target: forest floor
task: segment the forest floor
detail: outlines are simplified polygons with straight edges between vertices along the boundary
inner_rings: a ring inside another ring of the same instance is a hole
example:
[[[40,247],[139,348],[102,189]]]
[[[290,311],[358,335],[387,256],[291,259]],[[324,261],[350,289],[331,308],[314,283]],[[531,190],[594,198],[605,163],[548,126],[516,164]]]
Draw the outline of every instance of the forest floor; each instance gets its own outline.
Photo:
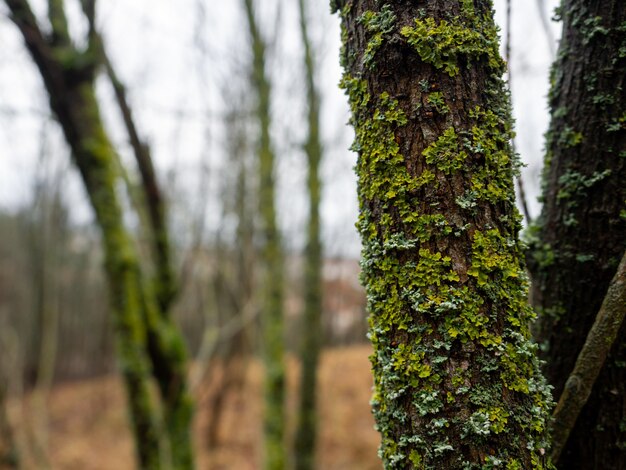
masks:
[[[48,400],[48,451],[52,468],[64,470],[129,470],[134,468],[132,443],[128,425],[123,388],[119,377],[112,376],[58,385],[52,391]],[[368,357],[371,349],[367,346],[327,349],[322,355],[319,373],[320,438],[317,453],[318,468],[325,470],[358,470],[380,469],[381,463],[377,456],[378,435],[373,428],[374,424],[369,405],[372,382]],[[219,406],[222,414],[213,449],[207,447],[209,424],[211,420],[211,389],[219,379],[199,388],[194,434],[199,469],[252,470],[260,468],[261,450],[262,370],[257,361],[252,361],[245,369],[244,379],[240,387],[232,387]],[[290,428],[293,428],[297,392],[298,368],[296,361],[291,358],[288,362],[288,403]],[[24,441],[24,423],[28,421],[29,405],[26,399],[24,407],[12,406],[11,415],[22,424],[16,428]],[[210,371],[216,378],[222,374],[217,366]]]

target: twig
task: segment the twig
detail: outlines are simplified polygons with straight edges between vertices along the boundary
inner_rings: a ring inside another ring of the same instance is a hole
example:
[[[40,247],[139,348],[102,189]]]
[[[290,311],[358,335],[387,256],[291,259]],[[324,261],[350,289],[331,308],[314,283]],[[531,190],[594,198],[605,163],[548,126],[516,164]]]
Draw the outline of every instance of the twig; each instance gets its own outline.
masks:
[[[190,378],[190,388],[194,394],[202,383],[205,377],[209,360],[213,355],[218,344],[222,341],[226,341],[237,334],[258,317],[260,310],[256,306],[256,302],[252,299],[244,305],[240,314],[230,320],[221,327],[213,327],[206,330],[201,346],[197,355],[196,360],[199,364],[200,370],[196,370]]]
[[[557,462],[580,413],[591,393],[593,386],[616,339],[626,315],[626,252],[611,282],[603,302],[576,362],[575,366],[568,379],[553,415],[554,420],[552,433],[553,445],[551,458],[553,462]]]

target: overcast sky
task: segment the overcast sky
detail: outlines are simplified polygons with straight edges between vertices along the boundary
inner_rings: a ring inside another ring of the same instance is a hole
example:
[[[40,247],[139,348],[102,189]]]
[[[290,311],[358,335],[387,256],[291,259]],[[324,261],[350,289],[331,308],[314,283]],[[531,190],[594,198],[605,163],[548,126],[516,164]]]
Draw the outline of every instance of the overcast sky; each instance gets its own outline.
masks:
[[[100,0],[98,22],[119,75],[126,82],[141,131],[149,140],[167,190],[176,192],[176,198],[187,201],[178,210],[182,212],[207,200],[206,214],[216,213],[220,187],[220,170],[223,166],[223,118],[238,84],[245,83],[244,67],[248,58],[246,26],[239,1],[175,0]],[[53,166],[69,167],[67,151],[58,127],[49,123],[42,129],[49,116],[46,95],[16,28],[8,21],[6,8],[0,0],[0,207],[15,207],[28,201],[42,145]],[[299,246],[305,214],[304,157],[298,146],[303,137],[303,81],[299,71],[301,53],[295,0],[263,0],[259,3],[264,34],[275,43],[270,65],[275,83],[274,106],[276,140],[280,158],[278,169],[281,226],[292,246]],[[356,255],[360,248],[353,228],[357,210],[354,167],[356,156],[348,151],[353,132],[346,124],[348,117],[346,99],[337,86],[340,76],[338,18],[330,16],[327,0],[312,0],[310,4],[310,23],[320,62],[319,81],[323,94],[323,131],[327,152],[323,170],[325,182],[323,209],[326,239],[333,253]],[[548,121],[546,98],[551,57],[546,36],[542,29],[536,0],[512,0],[513,14],[511,72],[518,150],[527,166],[523,171],[533,215],[538,213],[537,195],[542,158],[543,137]],[[112,93],[103,80],[97,84],[108,126],[123,157],[128,155],[127,141],[112,102]],[[81,185],[72,169],[64,182],[66,197],[72,203],[74,221],[88,221],[92,214],[85,203]],[[75,1],[68,0],[72,29],[77,42],[84,36],[85,26]],[[206,194],[198,194],[197,177],[203,164],[212,176]],[[505,35],[505,0],[495,0],[496,18]],[[44,18],[46,1],[33,1],[34,9]],[[559,0],[547,0],[545,7],[549,18]],[[560,25],[551,24],[554,37],[559,37]]]

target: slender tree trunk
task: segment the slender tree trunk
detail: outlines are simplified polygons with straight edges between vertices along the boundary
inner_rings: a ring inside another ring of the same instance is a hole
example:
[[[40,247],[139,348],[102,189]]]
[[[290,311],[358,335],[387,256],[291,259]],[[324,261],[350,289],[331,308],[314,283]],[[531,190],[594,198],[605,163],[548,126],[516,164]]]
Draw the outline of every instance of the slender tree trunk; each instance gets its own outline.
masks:
[[[550,103],[552,120],[547,139],[543,194],[544,207],[536,228],[532,250],[533,302],[540,316],[536,333],[542,347],[546,376],[555,389],[555,395],[560,397],[626,247],[626,32],[626,8],[620,0],[566,0],[560,10],[563,18],[563,33],[557,61],[553,67]],[[606,361],[587,404],[582,411],[557,464],[560,469],[626,469],[626,340],[626,327],[622,327],[618,340]]]
[[[3,376],[0,376],[0,468],[5,469],[16,469],[20,468],[20,463],[19,454],[11,425],[9,421],[7,411],[6,384]],[[5,371],[0,371],[1,375],[7,372]]]
[[[266,470],[281,470],[285,468],[286,462],[284,443],[284,424],[285,378],[283,324],[283,307],[284,289],[283,256],[280,236],[276,221],[274,168],[275,162],[275,155],[270,136],[271,118],[270,110],[271,88],[266,69],[266,45],[261,35],[254,11],[253,0],[244,0],[253,54],[252,80],[257,101],[256,106],[256,114],[260,135],[258,150],[259,180],[259,207],[261,223],[260,235],[264,241],[259,255],[263,267],[262,294],[262,309],[263,349],[265,369],[264,456]]]
[[[317,429],[316,395],[317,391],[317,369],[322,340],[321,320],[322,308],[322,249],[320,229],[320,212],[321,184],[319,171],[322,155],[322,147],[319,129],[320,118],[319,114],[320,99],[315,82],[315,67],[313,51],[307,27],[306,1],[299,0],[300,29],[304,50],[304,60],[306,79],[308,115],[308,133],[305,150],[307,156],[308,170],[307,184],[309,200],[309,215],[304,264],[304,303],[301,358],[301,365],[299,417],[295,443],[295,467],[299,470],[312,470],[315,466],[315,448]]]
[[[41,74],[50,98],[50,104],[61,125],[84,183],[101,232],[105,255],[105,268],[108,278],[122,367],[128,392],[139,460],[142,468],[162,468],[159,430],[156,422],[157,412],[150,391],[151,376],[156,379],[161,393],[170,451],[174,468],[184,469],[193,467],[190,431],[192,412],[191,400],[186,390],[186,357],[182,339],[171,322],[163,319],[149,289],[145,284],[134,244],[123,223],[122,210],[116,194],[115,186],[118,175],[116,169],[117,155],[103,127],[93,85],[98,53],[95,34],[90,35],[89,49],[85,52],[78,52],[70,42],[62,1],[50,1],[48,14],[54,31],[50,39],[43,35],[26,0],[4,0],[11,12],[12,18],[22,33],[28,49]]]
[[[367,290],[375,390],[372,400],[377,427],[382,436],[380,454],[387,469],[477,469],[481,468],[548,469],[546,442],[551,397],[536,360],[536,348],[529,339],[529,323],[534,315],[527,303],[527,286],[518,238],[520,216],[515,207],[513,177],[516,164],[510,144],[512,134],[509,97],[501,78],[505,67],[498,53],[498,40],[490,0],[405,2],[353,1],[335,1],[333,7],[341,11],[344,47],[342,60],[346,71],[343,81],[352,109],[356,138],[358,189],[360,204],[359,228],[363,242],[362,278]]]

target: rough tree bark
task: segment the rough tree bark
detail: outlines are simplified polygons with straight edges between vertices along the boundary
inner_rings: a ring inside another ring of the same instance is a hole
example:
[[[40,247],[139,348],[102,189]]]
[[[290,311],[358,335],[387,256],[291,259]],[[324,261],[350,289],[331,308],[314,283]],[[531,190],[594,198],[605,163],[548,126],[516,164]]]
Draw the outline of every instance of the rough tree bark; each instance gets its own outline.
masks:
[[[315,448],[317,428],[316,395],[317,391],[317,369],[322,340],[321,316],[322,312],[322,262],[323,258],[320,228],[320,212],[321,184],[319,172],[322,155],[322,146],[320,132],[320,98],[315,82],[316,70],[313,51],[307,26],[306,1],[299,0],[300,29],[304,52],[304,62],[308,116],[308,133],[305,145],[308,167],[307,185],[309,204],[309,214],[304,264],[304,302],[301,356],[300,396],[298,425],[295,442],[295,466],[297,470],[310,470],[315,468]]]
[[[555,396],[560,396],[626,247],[626,52],[626,8],[620,0],[566,0],[559,11],[563,19],[563,34],[557,60],[552,71],[552,90],[550,94],[551,124],[547,137],[543,195],[544,205],[540,219],[533,231],[531,271],[533,279],[532,300],[540,316],[537,328],[537,337],[542,346],[546,377],[555,388]],[[626,327],[622,327],[618,342],[613,348],[557,464],[561,469],[626,469],[626,348]]]
[[[367,291],[375,388],[372,404],[382,442],[379,453],[387,469],[483,469],[487,468],[532,469],[550,468],[545,451],[551,397],[536,360],[536,347],[529,339],[529,323],[534,315],[527,303],[527,286],[518,238],[520,216],[514,205],[513,177],[516,163],[510,144],[512,135],[509,98],[501,77],[506,68],[498,52],[498,39],[490,0],[452,0],[408,1],[346,0],[333,2],[334,9],[341,12],[344,46],[342,57],[345,73],[342,84],[348,94],[353,115],[360,209],[358,227],[363,241],[362,278]]]
[[[43,34],[26,0],[4,0],[11,12],[11,17],[21,32],[30,53],[41,74],[50,98],[50,105],[60,123],[82,178],[102,234],[105,256],[105,268],[108,278],[121,364],[127,387],[139,460],[142,468],[162,468],[159,429],[156,422],[157,412],[150,391],[151,376],[157,380],[161,394],[170,454],[175,468],[192,468],[193,462],[190,434],[192,411],[191,401],[185,387],[186,363],[185,352],[181,337],[170,322],[163,321],[151,291],[145,284],[133,242],[123,223],[122,211],[115,189],[117,155],[103,127],[93,83],[99,53],[97,44],[91,39],[87,51],[78,51],[70,39],[63,1],[49,1],[49,20],[54,29],[50,38]]]
[[[262,292],[262,304],[263,351],[265,366],[264,459],[265,468],[272,470],[282,470],[287,465],[284,444],[284,416],[285,380],[283,322],[284,277],[282,247],[276,219],[274,171],[275,157],[270,135],[271,119],[270,108],[271,88],[266,69],[266,45],[261,35],[255,14],[253,0],[244,0],[253,56],[252,79],[256,103],[256,116],[260,137],[257,150],[259,170],[259,208],[261,225],[260,232],[263,244],[260,250],[260,259],[263,269]]]

